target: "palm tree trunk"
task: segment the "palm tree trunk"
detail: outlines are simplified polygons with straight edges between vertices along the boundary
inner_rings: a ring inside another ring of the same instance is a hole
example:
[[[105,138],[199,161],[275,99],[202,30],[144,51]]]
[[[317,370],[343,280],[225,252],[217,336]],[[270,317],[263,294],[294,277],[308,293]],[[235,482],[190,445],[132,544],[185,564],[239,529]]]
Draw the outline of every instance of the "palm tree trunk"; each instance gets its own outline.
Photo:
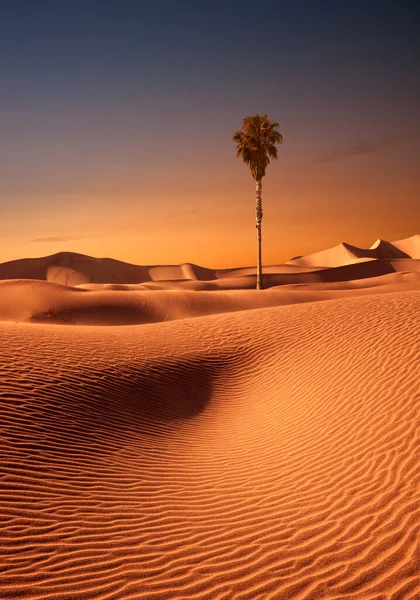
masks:
[[[263,213],[262,208],[262,199],[261,197],[262,183],[261,179],[256,181],[256,218],[257,240],[257,277],[256,290],[263,290],[262,261],[262,234],[261,225]]]

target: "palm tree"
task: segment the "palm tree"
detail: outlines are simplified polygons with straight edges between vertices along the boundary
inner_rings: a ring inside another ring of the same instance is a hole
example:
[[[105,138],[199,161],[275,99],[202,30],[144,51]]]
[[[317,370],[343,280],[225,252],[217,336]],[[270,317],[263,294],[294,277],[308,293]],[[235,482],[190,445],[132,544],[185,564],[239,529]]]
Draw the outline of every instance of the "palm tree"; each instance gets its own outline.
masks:
[[[261,223],[263,214],[261,194],[262,186],[262,178],[265,176],[267,167],[270,162],[270,158],[277,159],[277,149],[276,144],[282,143],[283,137],[277,129],[280,123],[269,120],[267,115],[256,115],[243,118],[242,128],[234,134],[233,139],[237,146],[237,157],[241,156],[245,164],[247,164],[256,183],[256,217],[257,239],[258,254],[257,255],[257,282],[256,289],[263,289],[262,270],[262,246]]]

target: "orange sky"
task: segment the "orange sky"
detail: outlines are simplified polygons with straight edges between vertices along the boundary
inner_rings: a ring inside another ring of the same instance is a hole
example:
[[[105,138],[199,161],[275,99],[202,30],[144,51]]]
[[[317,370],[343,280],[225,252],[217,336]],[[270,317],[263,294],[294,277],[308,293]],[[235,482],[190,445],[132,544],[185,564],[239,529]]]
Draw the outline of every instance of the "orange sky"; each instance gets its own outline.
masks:
[[[379,236],[390,241],[420,233],[420,176],[418,166],[420,139],[418,67],[419,38],[409,8],[389,5],[379,12],[369,3],[326,5],[305,0],[300,7],[266,2],[260,15],[261,25],[256,31],[251,2],[228,3],[222,13],[213,6],[179,5],[164,1],[165,11],[129,2],[123,11],[118,3],[49,3],[36,8],[10,3],[4,7],[0,24],[0,54],[4,63],[0,101],[0,262],[69,251],[145,264],[192,262],[213,268],[256,264],[254,183],[246,167],[236,158],[232,136],[245,116],[259,113],[279,122],[284,141],[279,151],[279,160],[269,166],[263,185],[263,263],[274,264],[345,241],[368,248]]]
[[[104,173],[95,181],[85,184],[87,190],[76,189],[64,193],[53,186],[41,195],[30,191],[23,195],[26,205],[24,213],[13,206],[3,214],[1,260],[40,256],[66,250],[102,257],[108,256],[139,264],[192,262],[211,267],[223,267],[255,264],[254,183],[245,165],[235,158],[233,145],[227,145],[223,163],[212,162],[187,178],[172,168],[166,181],[153,177],[143,185],[135,176],[119,181],[113,173]],[[418,144],[416,139],[399,141],[376,151],[334,157],[318,162],[290,158],[286,135],[277,160],[269,166],[263,186],[263,243],[265,264],[279,263],[297,255],[325,248],[343,241],[367,248],[378,236],[392,241],[419,232],[420,208],[417,198],[420,187],[420,175],[416,169],[415,160]]]

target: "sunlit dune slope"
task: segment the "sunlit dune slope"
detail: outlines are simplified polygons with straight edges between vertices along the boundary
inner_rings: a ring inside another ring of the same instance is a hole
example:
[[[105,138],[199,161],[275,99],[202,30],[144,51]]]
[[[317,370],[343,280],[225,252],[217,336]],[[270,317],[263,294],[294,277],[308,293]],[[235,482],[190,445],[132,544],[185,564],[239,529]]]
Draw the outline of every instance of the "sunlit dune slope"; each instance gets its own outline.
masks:
[[[70,287],[50,282],[31,280],[0,280],[0,321],[82,325],[122,325],[150,323],[290,304],[329,300],[349,296],[415,290],[420,290],[420,269],[419,272],[405,272],[345,282],[302,284],[273,287],[266,291],[246,290],[211,291],[171,290],[147,290],[141,285],[111,285],[91,284],[86,287]]]
[[[392,242],[392,245],[398,249],[412,258],[420,259],[420,233],[404,239]]]
[[[134,327],[74,327],[0,323],[0,401],[1,469],[0,587],[2,599],[106,600],[320,600],[404,600],[419,597],[416,525],[418,519],[416,402],[419,398],[420,324],[420,291],[393,292],[261,309]],[[90,292],[74,291],[75,296],[86,297]]]

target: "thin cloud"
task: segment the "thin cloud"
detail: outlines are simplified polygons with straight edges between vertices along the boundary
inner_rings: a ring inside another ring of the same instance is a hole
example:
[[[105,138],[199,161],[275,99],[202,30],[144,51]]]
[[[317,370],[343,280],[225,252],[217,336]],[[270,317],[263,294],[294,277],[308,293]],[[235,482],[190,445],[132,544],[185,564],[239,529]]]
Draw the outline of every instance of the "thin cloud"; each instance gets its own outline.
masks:
[[[20,243],[48,243],[52,242],[59,243],[64,243],[70,241],[76,241],[84,239],[85,238],[80,237],[66,236],[54,236],[52,237],[47,237],[37,238],[31,239]]]
[[[315,164],[330,162],[341,158],[358,156],[368,154],[374,154],[379,152],[388,147],[418,138],[418,134],[414,135],[396,135],[385,138],[376,142],[360,142],[356,145],[345,150],[334,152],[314,160]]]
[[[134,236],[138,237],[138,233],[123,232],[119,233],[111,232],[105,232],[107,233],[90,235],[88,234],[80,236],[53,236],[36,238],[15,242],[16,245],[28,244],[37,243],[64,243],[76,241],[83,241],[89,239],[108,238]]]
[[[71,241],[75,241],[87,239],[83,237],[69,236],[53,236],[51,237],[47,237],[35,238],[27,240],[20,241],[13,243],[16,245],[23,245],[35,243],[65,243]]]

